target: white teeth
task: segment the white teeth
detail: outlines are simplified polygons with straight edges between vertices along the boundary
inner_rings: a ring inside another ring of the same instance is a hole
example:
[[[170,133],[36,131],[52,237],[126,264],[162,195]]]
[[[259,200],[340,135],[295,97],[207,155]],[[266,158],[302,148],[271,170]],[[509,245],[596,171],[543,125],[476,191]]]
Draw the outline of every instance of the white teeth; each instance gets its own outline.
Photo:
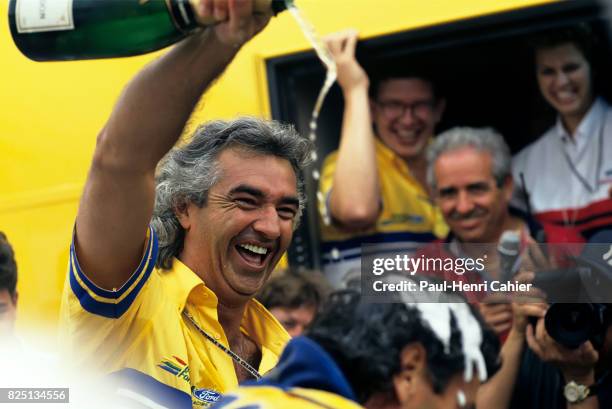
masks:
[[[399,137],[403,139],[407,139],[412,140],[416,139],[417,135],[418,134],[414,131],[401,130],[397,130],[396,132]]]
[[[268,249],[263,247],[256,246],[251,244],[240,244],[240,248],[241,247],[257,254],[263,255],[267,255]]]
[[[569,91],[561,91],[557,93],[557,98],[562,101],[570,101],[572,100],[576,97],[576,93]]]

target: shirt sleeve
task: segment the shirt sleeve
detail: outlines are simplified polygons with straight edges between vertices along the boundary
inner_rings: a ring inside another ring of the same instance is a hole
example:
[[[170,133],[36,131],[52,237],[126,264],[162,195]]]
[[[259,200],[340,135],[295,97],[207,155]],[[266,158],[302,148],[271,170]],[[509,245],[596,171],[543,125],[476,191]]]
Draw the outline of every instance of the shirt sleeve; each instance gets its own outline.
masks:
[[[76,300],[82,309],[92,314],[108,318],[118,319],[129,309],[149,278],[155,266],[158,250],[158,241],[154,230],[149,226],[145,248],[140,264],[125,284],[120,288],[114,291],[105,290],[95,285],[80,268],[76,253],[73,239],[70,250],[68,286],[64,291],[68,297]]]
[[[126,366],[130,363],[138,367],[144,358],[138,347],[145,340],[152,336],[151,332],[152,324],[159,315],[160,306],[164,298],[161,288],[161,280],[155,269],[158,247],[155,232],[149,226],[141,262],[132,275],[122,287],[114,291],[104,290],[94,284],[80,268],[74,246],[74,238],[71,246],[68,272],[62,296],[59,325],[59,337],[60,345],[65,354],[70,357],[70,366],[95,371],[112,372]]]

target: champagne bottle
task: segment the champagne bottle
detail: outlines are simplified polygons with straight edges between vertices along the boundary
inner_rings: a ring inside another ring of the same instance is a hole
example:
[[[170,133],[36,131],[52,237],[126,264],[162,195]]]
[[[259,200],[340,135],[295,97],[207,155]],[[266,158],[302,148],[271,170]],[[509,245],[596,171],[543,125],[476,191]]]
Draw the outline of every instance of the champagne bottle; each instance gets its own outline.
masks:
[[[76,60],[119,57],[137,55],[161,49],[178,41],[189,35],[202,26],[217,23],[213,19],[207,20],[198,19],[193,7],[199,1],[195,0],[9,0],[9,22],[13,40],[21,52],[29,58],[36,61]],[[256,0],[254,4],[255,13],[271,10],[276,14],[285,9],[293,0]]]

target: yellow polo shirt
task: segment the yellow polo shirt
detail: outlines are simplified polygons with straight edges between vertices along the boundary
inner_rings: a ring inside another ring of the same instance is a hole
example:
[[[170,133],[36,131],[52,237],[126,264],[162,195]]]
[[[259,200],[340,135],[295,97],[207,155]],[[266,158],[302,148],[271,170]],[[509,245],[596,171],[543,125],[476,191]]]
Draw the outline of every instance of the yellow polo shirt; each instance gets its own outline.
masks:
[[[397,250],[413,252],[424,243],[444,237],[448,234],[448,228],[439,209],[433,204],[426,191],[411,173],[405,161],[397,155],[376,137],[375,143],[376,155],[382,202],[380,214],[374,226],[357,234],[344,231],[334,224],[329,209],[329,199],[337,164],[337,151],[329,155],[325,160],[322,169],[318,193],[323,264],[326,274],[337,286],[349,269],[359,268],[362,243],[377,243],[384,247],[385,251],[392,252]]]
[[[175,258],[171,270],[162,270],[155,267],[158,249],[156,233],[149,227],[146,249],[140,265],[123,287],[115,291],[103,290],[93,284],[80,269],[72,241],[69,272],[62,298],[60,326],[64,346],[71,352],[69,359],[79,367],[110,373],[126,385],[130,384],[144,394],[146,398],[164,406],[176,408],[207,407],[218,400],[221,394],[238,386],[232,358],[199,333],[182,315],[184,308],[188,310],[203,329],[225,346],[230,345],[217,317],[218,298],[193,271]],[[278,321],[256,300],[251,300],[247,305],[240,329],[257,343],[263,355],[258,370],[262,375],[275,366],[286,343],[291,338]]]

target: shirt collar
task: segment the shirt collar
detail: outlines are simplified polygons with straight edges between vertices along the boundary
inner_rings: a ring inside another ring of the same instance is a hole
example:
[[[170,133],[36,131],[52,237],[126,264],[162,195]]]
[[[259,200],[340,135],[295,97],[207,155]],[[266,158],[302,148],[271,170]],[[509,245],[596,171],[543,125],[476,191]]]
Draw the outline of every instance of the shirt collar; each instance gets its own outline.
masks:
[[[183,310],[188,302],[199,304],[209,309],[216,318],[216,310],[218,303],[218,299],[215,293],[207,287],[202,279],[179,259],[173,258],[172,269],[167,273],[172,275],[172,279],[168,280],[168,284],[173,290],[179,311]],[[271,350],[278,356],[287,341],[290,337],[282,326],[271,313],[264,308],[257,300],[252,299],[247,302],[241,325],[248,334],[263,346]]]
[[[398,155],[391,149],[377,136],[375,139],[375,145],[377,160],[380,162],[393,164],[393,166],[408,177],[413,181],[415,185],[420,186],[424,193],[426,188],[420,185],[414,177],[413,174],[405,160]],[[429,137],[428,145],[432,143],[434,137]]]
[[[395,153],[387,146],[384,143],[379,137],[375,137],[375,147],[377,154],[387,161],[389,161],[402,160]]]
[[[200,277],[181,261],[174,257],[172,265],[172,269],[166,274],[170,274],[173,276],[173,280],[168,280],[173,289],[180,310],[182,311],[184,308],[190,295],[194,289],[201,287],[201,291],[207,294],[214,301],[216,306],[217,298],[216,296],[212,291],[206,287],[204,282]]]
[[[604,117],[605,111],[605,105],[601,98],[597,98],[594,102],[589,110],[576,129],[574,136],[576,140],[589,137],[596,133]],[[572,140],[571,136],[564,127],[560,116],[558,116],[556,123],[556,132],[562,141],[568,140]]]

